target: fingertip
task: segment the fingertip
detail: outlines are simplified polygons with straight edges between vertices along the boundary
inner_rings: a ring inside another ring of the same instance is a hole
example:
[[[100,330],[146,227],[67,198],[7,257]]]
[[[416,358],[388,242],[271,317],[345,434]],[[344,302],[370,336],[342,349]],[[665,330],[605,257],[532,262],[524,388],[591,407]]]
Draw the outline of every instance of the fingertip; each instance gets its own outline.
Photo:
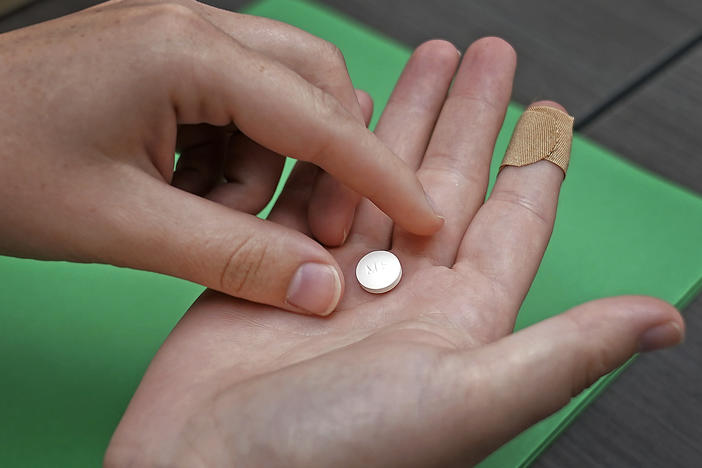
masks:
[[[323,317],[329,316],[337,307],[343,295],[345,285],[343,272],[337,262],[328,251],[322,249],[322,254],[316,259],[307,261],[299,265],[292,276],[288,285],[284,303],[290,311]]]
[[[539,107],[551,107],[559,110],[563,112],[568,113],[567,112],[566,108],[559,103],[551,100],[539,100],[541,101],[536,101],[531,104],[530,104],[528,108]]]
[[[428,56],[435,60],[451,63],[455,63],[457,59],[461,55],[460,52],[452,42],[442,39],[433,39],[424,42],[417,47],[414,54],[418,56]]]
[[[516,69],[517,61],[517,55],[515,49],[508,42],[501,38],[497,37],[484,37],[475,41],[466,49],[461,67],[463,68],[467,67],[473,70],[485,70],[484,75],[493,80],[499,81],[504,79],[503,86],[508,86],[511,90],[513,77]],[[471,75],[476,73],[472,70]]]
[[[686,329],[685,321],[679,311],[671,304],[658,298],[642,296],[635,296],[629,298],[633,306],[642,310],[640,313],[649,315],[647,325],[639,335],[638,342],[638,351],[645,352],[657,350],[675,346],[682,343],[685,339]]]
[[[354,218],[356,208],[360,199],[360,195],[344,186],[327,173],[321,173],[317,179],[310,199],[307,216],[310,232],[320,243],[328,247],[337,247],[343,245],[350,232]]]
[[[372,98],[369,93],[364,90],[360,89],[354,89],[355,93],[358,100],[362,107],[365,105],[369,105],[372,106],[373,102]]]
[[[433,215],[426,217],[427,221],[422,223],[417,223],[410,226],[402,226],[408,231],[416,235],[426,237],[434,235],[441,230],[445,223],[445,218],[433,211]]]
[[[678,322],[672,321],[657,325],[648,329],[639,337],[638,348],[638,352],[648,352],[667,348],[675,346],[683,342],[684,338],[684,331]]]
[[[309,262],[300,266],[294,274],[289,286],[286,297],[286,303],[306,313],[321,316],[327,316],[335,309],[340,299],[342,290],[340,272],[331,265]]]
[[[493,36],[485,36],[474,41],[468,48],[467,52],[469,50],[486,53],[490,55],[510,56],[516,64],[517,55],[516,51],[510,43],[501,37]]]
[[[682,316],[674,306],[663,300],[648,296],[621,296],[601,299],[581,306],[575,309],[581,309],[581,317],[589,323],[591,327],[596,328],[598,323],[604,320],[612,325],[618,324],[625,330],[630,330],[630,336],[636,340],[637,352],[652,351],[677,345],[683,341],[685,333],[685,324]]]
[[[623,296],[606,299],[613,301],[621,301],[627,304],[626,307],[630,313],[636,316],[645,316],[648,323],[660,323],[670,321],[676,321],[684,330],[684,321],[680,313],[675,306],[664,300],[655,297],[638,295],[632,296]]]
[[[440,213],[440,211],[428,193],[424,192],[424,196],[422,201],[418,200],[416,206],[419,206],[419,212],[416,208],[410,214],[396,219],[394,218],[396,223],[404,229],[412,234],[424,237],[434,235],[444,226],[446,219]]]
[[[308,221],[311,232],[315,239],[325,246],[330,248],[342,246],[345,242],[350,232],[353,219],[353,214],[351,210],[346,209],[346,203],[343,207],[332,208],[332,206],[321,199],[317,199],[316,201],[311,203],[308,216]]]
[[[438,207],[429,194],[425,192],[425,196],[428,204],[434,214],[434,218],[429,225],[429,230],[426,235],[432,235],[441,230],[446,221],[445,217],[441,215]]]
[[[440,231],[443,227],[446,221],[446,218],[440,215],[436,214],[435,215],[434,220],[432,224],[431,225],[430,230],[428,235],[433,235]]]
[[[442,80],[448,77],[449,81],[455,72],[460,60],[460,53],[456,47],[452,43],[445,40],[435,39],[420,44],[414,51],[407,65],[404,73],[409,73],[416,76],[435,77],[432,81],[432,85],[436,85],[436,79]]]
[[[374,108],[374,103],[372,97],[365,91],[360,89],[356,89],[355,91],[357,99],[361,108],[362,113],[366,127],[370,122],[372,116]]]

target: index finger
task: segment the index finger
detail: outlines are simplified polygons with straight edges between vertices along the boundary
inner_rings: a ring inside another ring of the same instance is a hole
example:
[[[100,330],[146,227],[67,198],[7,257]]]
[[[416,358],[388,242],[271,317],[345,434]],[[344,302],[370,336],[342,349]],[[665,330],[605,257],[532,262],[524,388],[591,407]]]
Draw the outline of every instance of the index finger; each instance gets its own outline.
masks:
[[[313,85],[332,95],[362,123],[363,116],[351,82],[343,55],[335,45],[294,26],[268,18],[247,15],[224,10],[200,3],[195,3],[191,6],[197,9],[211,22],[240,42],[252,49],[280,62],[297,73]],[[329,246],[343,245],[352,224],[360,197],[358,193],[344,186],[340,181],[329,174],[320,171],[314,182],[314,194],[305,205],[311,233],[318,241]]]
[[[253,140],[277,153],[317,164],[350,188],[367,197],[405,229],[419,235],[430,235],[440,229],[444,221],[433,210],[415,173],[394,154],[333,96],[314,86],[293,71],[279,63],[242,45],[213,26],[205,44],[191,44],[196,50],[181,50],[191,62],[187,75],[179,77],[173,99],[179,123],[199,123],[204,121],[216,125],[225,125],[233,121],[238,128]]]

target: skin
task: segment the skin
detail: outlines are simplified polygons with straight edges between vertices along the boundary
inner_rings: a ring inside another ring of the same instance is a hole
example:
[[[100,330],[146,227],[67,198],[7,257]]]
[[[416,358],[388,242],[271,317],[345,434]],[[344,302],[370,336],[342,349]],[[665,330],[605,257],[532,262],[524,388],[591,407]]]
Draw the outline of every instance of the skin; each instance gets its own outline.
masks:
[[[284,154],[315,164],[311,184],[320,198],[337,200],[334,205],[309,210],[310,221],[326,215],[325,210],[338,210],[327,228],[310,233],[333,246],[343,242],[361,193],[414,234],[429,235],[439,230],[444,221],[434,212],[413,170],[367,129],[341,54],[330,44],[290,26],[269,20],[223,11],[189,0],[155,1],[115,0],[67,17],[0,35],[0,126],[2,130],[0,160],[0,254],[43,259],[109,263],[181,277],[237,297],[302,313],[328,315],[335,307],[343,287],[343,274],[335,258],[314,239],[282,225],[253,217],[269,200],[279,177]],[[321,264],[323,272],[312,283],[322,299],[304,304],[295,300],[292,285],[301,266]],[[183,153],[174,173],[175,150]],[[387,190],[376,190],[382,180]]]
[[[114,435],[105,458],[105,466],[267,466],[305,467],[350,466],[465,466],[474,464],[525,428],[562,407],[573,396],[636,353],[673,345],[683,340],[684,321],[672,306],[653,298],[631,296],[602,299],[587,303],[513,334],[515,318],[538,267],[551,234],[563,172],[550,162],[502,169],[490,198],[484,201],[493,147],[509,100],[516,61],[514,50],[501,39],[487,38],[473,43],[461,59],[452,45],[442,41],[426,42],[414,52],[376,129],[377,136],[412,167],[447,221],[435,236],[419,237],[398,226],[366,199],[360,204],[346,245],[330,251],[349,278],[360,256],[374,249],[392,250],[403,264],[403,279],[391,293],[372,296],[350,281],[337,311],[326,319],[294,316],[274,308],[207,291],[190,309],[157,353]],[[309,235],[308,207],[315,203],[314,170],[305,164],[299,166],[270,218]],[[366,120],[371,116],[371,102],[367,95],[358,94]]]

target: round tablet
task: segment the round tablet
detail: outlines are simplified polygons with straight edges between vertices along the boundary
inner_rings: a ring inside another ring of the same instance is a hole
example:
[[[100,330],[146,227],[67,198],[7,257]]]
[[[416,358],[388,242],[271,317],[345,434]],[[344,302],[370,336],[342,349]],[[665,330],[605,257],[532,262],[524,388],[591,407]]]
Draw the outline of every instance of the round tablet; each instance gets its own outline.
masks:
[[[363,289],[369,292],[378,294],[387,292],[394,288],[400,281],[402,274],[402,268],[398,258],[393,253],[386,251],[372,251],[364,256],[358,263],[356,269],[356,276]]]

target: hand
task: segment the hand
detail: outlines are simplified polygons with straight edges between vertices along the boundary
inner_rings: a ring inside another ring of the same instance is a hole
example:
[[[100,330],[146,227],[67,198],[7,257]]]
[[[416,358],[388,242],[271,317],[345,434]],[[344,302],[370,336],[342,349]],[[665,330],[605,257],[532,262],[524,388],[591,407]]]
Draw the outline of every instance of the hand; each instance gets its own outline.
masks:
[[[444,222],[433,212],[414,173],[367,129],[340,52],[328,43],[292,27],[270,20],[226,12],[190,0],[156,1],[113,1],[58,20],[0,35],[0,226],[0,253],[35,258],[107,263],[160,272],[192,280],[229,294],[299,312],[325,314],[334,309],[343,288],[340,268],[331,254],[307,236],[253,216],[269,201],[281,172],[284,154],[322,166],[328,174],[310,166],[319,203],[310,206],[309,218],[316,237],[331,246],[343,243],[359,197],[344,185],[367,196],[405,228],[418,234],[433,234]],[[295,285],[312,283],[320,292],[318,299],[307,303]],[[175,149],[183,153],[174,175],[173,171]]]
[[[350,276],[358,259],[370,250],[392,248],[405,267],[402,282],[386,295],[371,295],[352,282],[337,311],[327,319],[297,316],[207,291],[183,318],[155,357],[114,435],[106,456],[106,466],[301,466],[464,466],[475,463],[525,428],[562,407],[573,396],[637,352],[673,345],[682,339],[684,325],[676,309],[657,299],[631,296],[596,300],[512,334],[516,314],[537,270],[553,226],[563,171],[548,161],[502,170],[489,199],[484,201],[493,146],[509,100],[516,57],[508,43],[490,37],[474,43],[465,54],[450,91],[449,86],[460,58],[451,44],[435,40],[419,47],[411,58],[378,125],[376,134],[417,170],[417,174],[446,217],[446,226],[433,237],[417,237],[396,226],[368,202],[362,202],[347,244],[331,252]],[[305,206],[309,203],[305,169],[297,172],[272,217],[285,224],[306,232]]]

